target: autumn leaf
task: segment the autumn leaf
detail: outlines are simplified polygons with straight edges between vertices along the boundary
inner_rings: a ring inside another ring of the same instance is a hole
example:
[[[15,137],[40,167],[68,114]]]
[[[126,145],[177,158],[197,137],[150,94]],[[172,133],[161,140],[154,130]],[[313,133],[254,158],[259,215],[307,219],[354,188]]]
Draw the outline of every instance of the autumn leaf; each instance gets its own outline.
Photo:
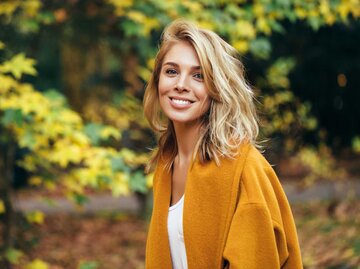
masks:
[[[112,184],[111,188],[113,196],[117,197],[121,195],[125,195],[129,193],[129,183],[128,185],[129,178],[127,174],[123,173],[117,173],[114,178]]]
[[[5,256],[8,261],[12,264],[18,264],[20,259],[23,255],[23,252],[14,248],[10,248],[6,250]]]
[[[1,65],[0,66],[0,72],[3,73],[11,73],[16,79],[20,79],[22,75],[23,74],[36,75],[37,73],[36,68],[35,70],[34,66],[36,62],[34,59],[26,58],[24,53],[20,53],[16,55],[13,58],[8,61],[6,61]]]
[[[153,183],[154,173],[149,173],[151,174],[146,175],[146,184],[148,188],[152,188],[153,187]]]
[[[0,199],[0,214],[6,213],[5,212],[6,210],[5,205],[2,199]]]
[[[29,223],[33,223],[42,224],[44,221],[45,216],[44,213],[38,210],[31,212],[26,214],[26,218]]]
[[[4,14],[8,16],[11,16],[19,6],[20,5],[20,1],[5,1],[7,2],[0,3],[0,15]]]
[[[35,259],[35,260],[28,264],[27,264],[25,268],[28,269],[48,269],[49,267],[47,263],[39,259]]]
[[[103,139],[107,139],[111,137],[112,137],[116,139],[120,139],[121,138],[121,134],[119,130],[118,129],[111,126],[105,126],[100,132],[100,137]]]

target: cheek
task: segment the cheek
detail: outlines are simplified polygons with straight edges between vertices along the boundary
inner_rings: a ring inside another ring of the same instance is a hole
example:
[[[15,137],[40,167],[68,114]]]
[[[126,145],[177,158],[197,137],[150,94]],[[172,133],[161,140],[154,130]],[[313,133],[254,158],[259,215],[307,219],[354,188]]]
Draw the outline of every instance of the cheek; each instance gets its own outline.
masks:
[[[199,94],[198,95],[197,97],[200,102],[199,113],[203,115],[204,114],[208,112],[210,108],[211,101],[211,97],[207,94],[207,91],[206,91]]]
[[[161,75],[160,75],[158,84],[158,88],[159,96],[160,96],[168,92],[171,86],[170,80],[165,77]]]

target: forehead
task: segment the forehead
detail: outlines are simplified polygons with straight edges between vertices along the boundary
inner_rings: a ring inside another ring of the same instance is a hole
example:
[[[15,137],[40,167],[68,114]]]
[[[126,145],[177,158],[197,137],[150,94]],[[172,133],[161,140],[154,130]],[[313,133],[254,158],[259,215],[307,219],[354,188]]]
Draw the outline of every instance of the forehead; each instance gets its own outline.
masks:
[[[168,51],[165,55],[163,62],[164,65],[168,62],[172,62],[176,63],[180,65],[199,66],[200,66],[200,62],[197,54],[194,48],[191,44],[191,43],[184,41],[180,41],[171,45]]]

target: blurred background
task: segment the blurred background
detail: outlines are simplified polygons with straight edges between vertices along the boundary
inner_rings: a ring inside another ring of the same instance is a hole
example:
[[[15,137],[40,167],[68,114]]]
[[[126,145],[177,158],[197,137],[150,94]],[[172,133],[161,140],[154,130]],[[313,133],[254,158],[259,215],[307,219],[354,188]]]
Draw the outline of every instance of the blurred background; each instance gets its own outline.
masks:
[[[146,232],[151,211],[152,174],[145,174],[144,169],[157,140],[143,116],[142,101],[145,83],[151,74],[161,32],[168,23],[177,18],[183,17],[217,33],[237,49],[246,68],[247,79],[255,90],[261,125],[261,140],[265,141],[265,155],[273,165],[290,200],[297,225],[305,268],[360,268],[360,105],[360,49],[360,0],[256,0],[252,1],[128,0],[67,0],[63,1],[17,0],[0,0],[0,268],[52,269],[69,268],[87,269],[144,268]]]

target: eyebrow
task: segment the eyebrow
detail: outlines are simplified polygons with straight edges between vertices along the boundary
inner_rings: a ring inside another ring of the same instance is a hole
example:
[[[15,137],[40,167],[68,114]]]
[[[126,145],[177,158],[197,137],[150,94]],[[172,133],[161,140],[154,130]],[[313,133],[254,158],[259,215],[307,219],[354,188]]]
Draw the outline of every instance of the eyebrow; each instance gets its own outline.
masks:
[[[167,62],[163,64],[163,66],[168,65],[176,67],[180,67],[179,66],[177,63],[173,62]],[[191,69],[200,70],[201,70],[201,66],[192,66]]]

